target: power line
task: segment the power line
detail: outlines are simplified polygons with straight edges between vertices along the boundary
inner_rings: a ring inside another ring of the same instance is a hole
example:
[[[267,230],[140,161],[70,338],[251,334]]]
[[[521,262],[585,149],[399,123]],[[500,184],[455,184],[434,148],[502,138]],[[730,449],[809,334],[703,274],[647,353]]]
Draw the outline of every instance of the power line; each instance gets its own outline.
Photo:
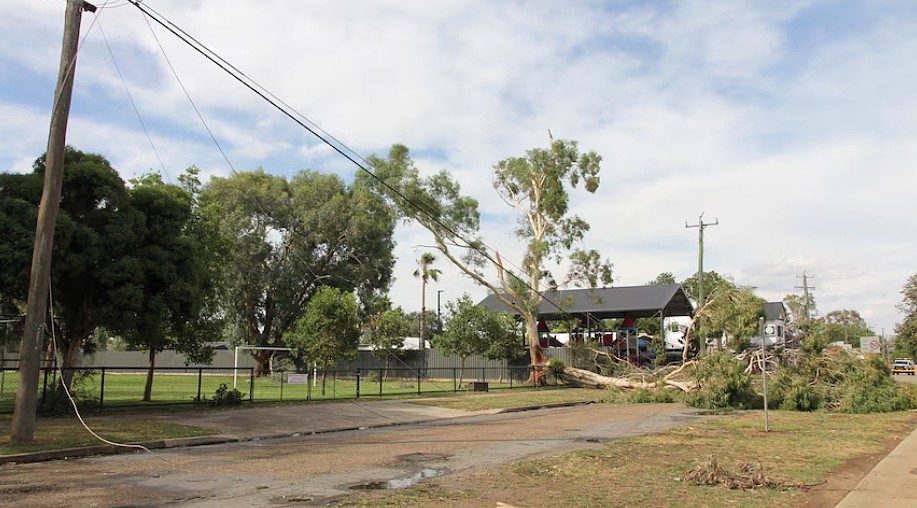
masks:
[[[496,265],[501,265],[487,250],[496,251],[481,241],[470,241],[446,224],[435,214],[420,204],[411,200],[400,191],[365,167],[372,166],[367,160],[310,121],[304,116],[269,92],[262,86],[230,64],[207,46],[193,38],[164,16],[142,4],[137,0],[128,0],[148,18],[153,20],[258,96],[353,164],[404,202],[426,216],[454,239],[460,240],[465,245],[455,244],[459,247],[474,250]],[[545,301],[562,312],[569,314],[562,307],[529,284],[510,270],[506,270],[510,277],[519,281],[532,292],[536,293]]]

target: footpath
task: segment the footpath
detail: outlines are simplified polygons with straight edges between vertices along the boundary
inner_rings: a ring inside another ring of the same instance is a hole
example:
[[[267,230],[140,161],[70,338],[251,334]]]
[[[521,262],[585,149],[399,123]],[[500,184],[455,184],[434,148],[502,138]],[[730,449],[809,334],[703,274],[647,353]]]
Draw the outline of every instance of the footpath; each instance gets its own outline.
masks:
[[[219,434],[211,436],[170,439],[140,443],[150,449],[159,449],[268,439],[427,422],[524,409],[488,410],[473,412],[416,404],[406,400],[387,400],[385,401],[345,402],[220,410],[201,412],[185,411],[169,413],[145,414],[141,418],[207,428],[218,429]],[[836,507],[840,508],[917,507],[917,428],[873,468]],[[0,457],[0,464],[30,462],[125,452],[136,450],[106,445],[12,455]],[[95,419],[136,419],[139,415],[114,415]],[[550,404],[538,407],[554,406]]]

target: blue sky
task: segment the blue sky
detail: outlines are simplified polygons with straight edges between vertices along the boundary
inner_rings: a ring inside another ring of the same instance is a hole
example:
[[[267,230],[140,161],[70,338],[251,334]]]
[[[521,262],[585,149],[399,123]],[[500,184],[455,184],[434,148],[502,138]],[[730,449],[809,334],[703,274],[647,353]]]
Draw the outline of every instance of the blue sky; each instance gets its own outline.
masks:
[[[147,0],[143,3],[163,14],[362,155],[383,154],[393,142],[410,146],[423,172],[449,169],[481,204],[486,242],[511,259],[520,259],[521,245],[509,238],[515,217],[489,185],[494,162],[547,143],[547,130],[603,155],[602,185],[595,195],[574,195],[575,211],[593,225],[586,243],[614,261],[616,285],[639,285],[668,270],[681,280],[697,270],[697,230],[683,227],[703,213],[721,224],[707,230],[705,268],[729,275],[773,301],[794,292],[802,272],[813,274],[820,314],[839,309],[857,309],[875,329],[889,331],[900,318],[895,308],[904,280],[915,271],[917,163],[917,3],[908,0],[724,2],[393,1],[281,2]],[[116,0],[83,17],[83,35],[68,143],[107,156],[126,178],[161,167],[129,102],[101,34],[103,30],[170,179],[192,164],[212,176],[232,171],[200,125],[140,12],[122,0]],[[350,178],[356,169],[162,30],[155,30],[166,54],[235,168],[291,175],[301,169],[333,171]],[[0,171],[26,171],[44,149],[60,46],[65,0],[34,0],[4,14],[0,26]],[[394,301],[409,310],[420,310],[420,284],[411,274],[430,237],[415,227],[399,227]],[[479,299],[485,293],[444,265],[444,276],[436,287],[448,301],[466,292]]]

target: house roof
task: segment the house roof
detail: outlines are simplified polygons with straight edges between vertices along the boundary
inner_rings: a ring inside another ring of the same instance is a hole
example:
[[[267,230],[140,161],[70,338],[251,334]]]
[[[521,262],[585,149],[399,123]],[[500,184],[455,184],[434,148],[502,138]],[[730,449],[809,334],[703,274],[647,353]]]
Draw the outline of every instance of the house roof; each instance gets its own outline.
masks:
[[[629,315],[635,318],[658,316],[660,310],[664,316],[689,316],[693,314],[693,307],[680,284],[655,285],[549,291],[544,293],[545,298],[539,309],[540,319],[558,320],[586,314],[599,319],[614,318],[622,318]],[[492,311],[503,311],[512,314],[519,314],[491,294],[479,303]]]
[[[783,302],[766,302],[764,305],[764,309],[765,319],[769,321],[772,320],[785,320],[785,308]]]

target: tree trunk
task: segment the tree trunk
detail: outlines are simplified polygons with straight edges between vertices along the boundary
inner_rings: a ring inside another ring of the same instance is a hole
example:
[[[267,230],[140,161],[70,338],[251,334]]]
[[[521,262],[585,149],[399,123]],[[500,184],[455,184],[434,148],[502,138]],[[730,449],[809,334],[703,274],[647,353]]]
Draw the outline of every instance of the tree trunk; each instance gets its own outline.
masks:
[[[694,364],[691,362],[670,373],[660,380],[653,382],[641,381],[623,378],[603,376],[590,371],[569,367],[565,367],[560,376],[563,381],[567,383],[586,387],[604,389],[616,387],[648,390],[672,386],[686,392],[694,391],[698,386],[690,381],[677,381],[673,378],[678,375],[688,366]]]
[[[538,367],[546,364],[548,360],[546,355],[543,349],[540,345],[537,328],[537,317],[529,316],[525,316],[524,319],[526,326],[526,335],[529,343],[530,355],[530,362],[533,368],[530,373],[528,382],[535,386],[543,385],[546,383],[545,372]]]
[[[80,338],[71,337],[66,341],[67,345],[61,366],[62,372],[61,382],[69,391],[72,386],[72,381],[79,363],[79,358],[82,342]]]
[[[325,396],[326,392],[327,369],[327,361],[323,361],[322,382],[322,396]]]
[[[151,402],[151,398],[155,364],[156,349],[152,346],[149,351],[149,363],[143,398],[142,401],[145,402]]]
[[[249,354],[256,361],[255,372],[256,377],[260,377],[270,375],[271,371],[270,364],[271,359],[276,351],[270,350],[254,350]]]

